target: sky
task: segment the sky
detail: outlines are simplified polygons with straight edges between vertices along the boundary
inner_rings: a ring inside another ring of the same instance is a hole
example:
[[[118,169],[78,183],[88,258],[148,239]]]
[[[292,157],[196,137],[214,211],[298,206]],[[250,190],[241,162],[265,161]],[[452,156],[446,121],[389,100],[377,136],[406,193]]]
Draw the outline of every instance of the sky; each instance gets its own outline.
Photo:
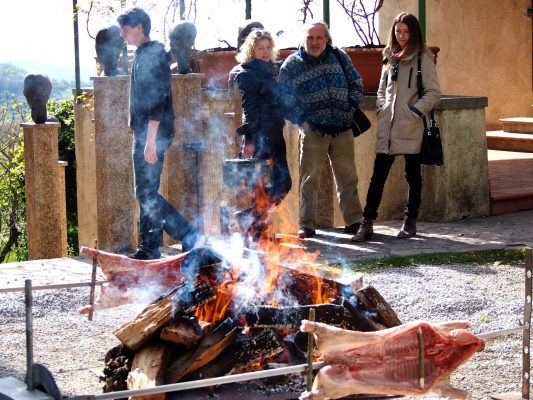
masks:
[[[0,62],[35,63],[50,65],[66,71],[72,70],[72,81],[74,77],[74,52],[72,0],[2,0],[0,16],[0,32],[3,38],[0,55]],[[238,27],[245,19],[245,0],[197,0],[197,17],[195,22],[198,31],[195,46],[199,50],[222,46],[220,40],[224,40],[235,47]],[[297,46],[301,35],[301,22],[303,15],[299,10],[302,6],[302,0],[252,0],[252,19],[261,21],[267,29],[274,33],[284,31],[277,39],[278,48]],[[112,24],[116,24],[116,16],[121,13],[120,0],[96,0],[95,3],[111,4],[117,8],[116,12],[102,13],[91,13],[90,25],[86,24],[86,13],[81,13],[79,18],[80,62],[82,74],[82,81],[88,82],[95,73],[95,57],[94,42],[89,33],[94,37],[99,30]],[[146,9],[152,20],[152,39],[164,41],[168,49],[168,42],[164,40],[165,36],[178,20],[169,19],[166,27],[163,20],[167,5],[170,0],[128,0],[127,8],[134,4]],[[334,44],[341,46],[358,44],[353,28],[335,0],[330,0],[331,28]],[[314,9],[314,19],[322,19],[322,1],[318,0]],[[83,10],[88,10],[89,0],[77,0]],[[27,71],[45,73],[45,71]],[[190,0],[185,0],[187,6]]]

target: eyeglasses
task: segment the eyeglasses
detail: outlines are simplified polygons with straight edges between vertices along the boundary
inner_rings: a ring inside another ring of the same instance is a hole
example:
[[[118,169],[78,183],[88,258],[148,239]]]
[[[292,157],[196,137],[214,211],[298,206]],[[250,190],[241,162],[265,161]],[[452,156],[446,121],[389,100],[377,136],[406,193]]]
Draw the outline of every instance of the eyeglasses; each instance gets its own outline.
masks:
[[[392,70],[391,79],[392,81],[396,81],[397,80],[399,64],[393,64],[392,66]]]

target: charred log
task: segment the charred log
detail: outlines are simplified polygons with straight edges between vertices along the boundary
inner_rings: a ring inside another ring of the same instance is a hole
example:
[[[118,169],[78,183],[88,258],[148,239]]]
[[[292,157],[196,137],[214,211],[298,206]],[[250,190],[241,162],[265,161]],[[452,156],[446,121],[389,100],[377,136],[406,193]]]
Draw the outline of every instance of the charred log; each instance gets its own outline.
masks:
[[[133,351],[122,345],[114,347],[108,351],[105,357],[105,366],[103,370],[103,376],[99,377],[100,381],[104,382],[103,391],[105,393],[123,390],[127,390],[127,378],[131,368],[134,355]]]
[[[253,309],[242,314],[248,326],[265,328],[273,328],[293,330],[298,330],[302,320],[309,318],[309,311],[311,308],[315,309],[315,320],[332,325],[339,325],[345,321],[345,311],[343,306],[332,304],[319,304],[313,305],[287,307],[258,306]]]
[[[349,298],[340,297],[335,302],[345,307],[346,313],[345,324],[348,329],[366,332],[375,331],[385,328],[386,327],[378,322],[378,314],[375,312],[369,312],[362,304],[355,295],[354,295]]]
[[[165,384],[177,382],[184,376],[193,372],[207,364],[215,358],[227,347],[231,344],[237,332],[239,324],[234,320],[230,318],[226,318],[195,347],[184,353],[180,354],[173,358],[167,367],[164,378]]]
[[[283,351],[281,342],[275,330],[273,329],[253,329],[247,333],[238,333],[233,343],[229,346],[212,362],[187,377],[187,380],[194,380],[210,378],[230,374],[245,372],[253,369],[262,362]]]
[[[370,285],[365,285],[364,287],[356,291],[356,295],[358,299],[369,312],[376,312],[378,316],[378,322],[388,328],[390,328],[401,325],[401,322],[396,313],[388,303],[374,287]]]
[[[172,310],[172,322],[182,322],[184,316],[191,316],[199,306],[212,300],[215,299],[215,292],[212,286],[207,282],[203,280],[199,280],[190,285],[184,285],[177,288],[173,299]]]

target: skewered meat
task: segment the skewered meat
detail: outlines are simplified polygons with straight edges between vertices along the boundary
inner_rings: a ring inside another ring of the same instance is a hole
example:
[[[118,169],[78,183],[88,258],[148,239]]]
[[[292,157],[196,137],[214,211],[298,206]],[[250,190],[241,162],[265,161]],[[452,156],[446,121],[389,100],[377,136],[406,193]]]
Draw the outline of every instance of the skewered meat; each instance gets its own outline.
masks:
[[[202,268],[210,267],[222,261],[222,257],[209,247],[200,247],[178,255],[155,260],[137,260],[120,255],[82,246],[79,254],[95,257],[98,261],[103,274],[107,281],[102,286],[99,294],[93,306],[87,304],[78,311],[83,314],[96,310],[110,308],[137,301],[142,302],[150,301],[166,293],[177,286],[181,286],[181,291],[184,299],[191,299],[195,289],[194,284]]]
[[[466,330],[471,325],[465,321],[456,321],[432,324],[424,321],[413,322],[376,332],[367,332],[351,331],[329,326],[325,324],[304,320],[300,329],[305,332],[313,332],[321,358],[327,364],[317,373],[311,392],[304,392],[299,399],[334,399],[352,394],[365,393],[372,394],[417,396],[431,391],[443,396],[462,399],[466,398],[467,392],[451,387],[449,380],[451,372],[477,352],[484,348],[484,341]]]

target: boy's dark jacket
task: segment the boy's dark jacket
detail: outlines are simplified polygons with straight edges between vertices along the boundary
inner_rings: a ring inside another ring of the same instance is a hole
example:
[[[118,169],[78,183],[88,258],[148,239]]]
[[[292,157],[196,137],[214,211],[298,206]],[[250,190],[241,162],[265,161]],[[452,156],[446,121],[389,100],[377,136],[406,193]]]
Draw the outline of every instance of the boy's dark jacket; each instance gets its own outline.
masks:
[[[156,41],[148,41],[137,48],[131,74],[130,105],[130,126],[135,132],[136,139],[145,139],[149,120],[160,121],[157,139],[170,138],[174,135],[174,113],[172,104],[171,83],[171,76],[169,64],[170,56],[165,50],[163,44]]]

